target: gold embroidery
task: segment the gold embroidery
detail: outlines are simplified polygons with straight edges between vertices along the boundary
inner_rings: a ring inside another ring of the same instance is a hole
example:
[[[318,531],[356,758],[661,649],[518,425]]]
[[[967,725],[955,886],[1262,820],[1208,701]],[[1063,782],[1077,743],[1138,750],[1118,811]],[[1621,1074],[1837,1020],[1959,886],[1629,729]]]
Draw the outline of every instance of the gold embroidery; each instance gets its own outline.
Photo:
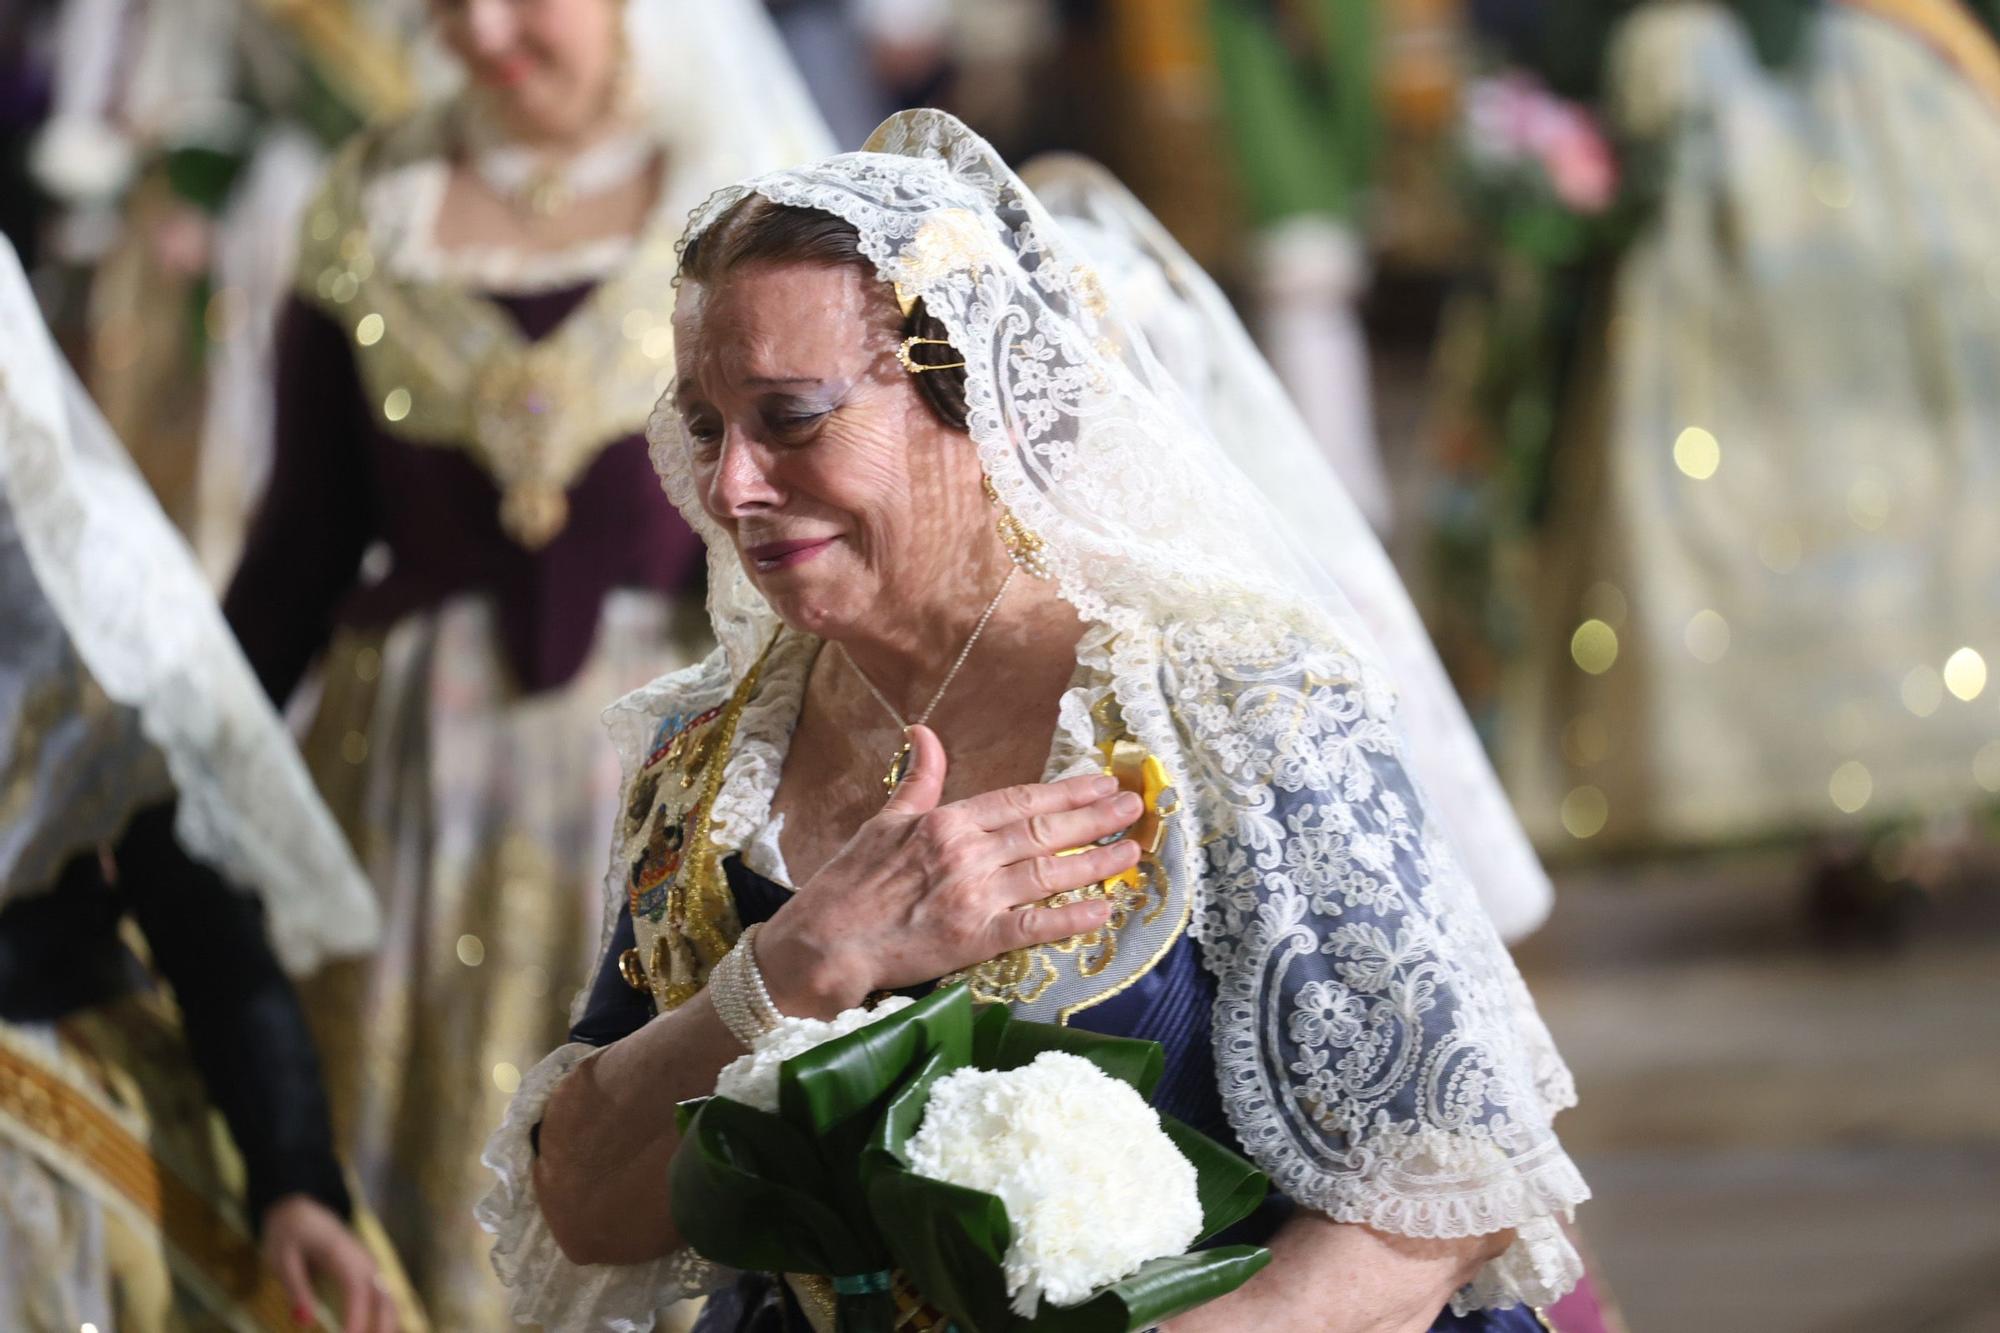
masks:
[[[711,968],[741,932],[722,864],[729,850],[717,846],[712,835],[712,811],[743,708],[755,694],[769,644],[722,708],[684,729],[634,781],[633,799],[628,799],[627,813],[641,815],[627,827],[619,859],[627,874],[665,828],[678,829],[678,863],[664,879],[664,904],[655,920],[635,911],[633,921],[637,945],[646,961],[645,974],[660,1009],[675,1009],[700,991]],[[639,810],[638,787],[651,780],[659,800],[649,813]],[[660,775],[675,771],[680,781],[667,784]]]
[[[1133,869],[1097,884],[1051,897],[1048,906],[1109,897],[1114,908],[1104,927],[1052,944],[1017,950],[945,979],[944,984],[965,981],[977,1002],[1028,1005],[1041,1000],[1063,975],[1054,955],[1072,958],[1075,976],[1096,979],[1116,965],[1120,946],[1133,930],[1155,927],[1174,900],[1169,870],[1161,860],[1167,821],[1180,811],[1180,798],[1159,761],[1125,733],[1113,710],[1101,708],[1093,713],[1101,733],[1110,733],[1101,746],[1107,772],[1142,799],[1142,814],[1128,834],[1141,844],[1141,861]],[[1190,906],[1184,895],[1178,920],[1154,954],[1115,984],[1061,1010],[1060,1022],[1123,991],[1157,966],[1185,928]]]
[[[374,254],[362,205],[363,188],[373,175],[437,151],[448,109],[435,109],[360,137],[336,159],[302,239],[296,289],[350,333],[364,389],[383,428],[411,443],[464,449],[491,475],[502,491],[500,520],[510,536],[530,551],[551,542],[568,521],[567,491],[609,443],[642,429],[671,375],[671,336],[664,326],[648,327],[636,339],[626,332],[627,314],[652,310],[670,290],[676,262],[672,229],[658,225],[641,238],[630,260],[544,338],[530,343],[496,302],[454,283],[404,281],[384,273]]]

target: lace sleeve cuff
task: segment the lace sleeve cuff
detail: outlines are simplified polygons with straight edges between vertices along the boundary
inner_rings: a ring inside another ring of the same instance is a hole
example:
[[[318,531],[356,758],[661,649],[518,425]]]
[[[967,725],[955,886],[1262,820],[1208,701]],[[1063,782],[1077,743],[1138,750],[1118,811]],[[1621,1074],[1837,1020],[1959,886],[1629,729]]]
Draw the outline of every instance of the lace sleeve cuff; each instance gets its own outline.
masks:
[[[510,1315],[517,1323],[538,1325],[552,1333],[649,1333],[671,1303],[719,1289],[732,1275],[684,1249],[652,1262],[630,1265],[577,1265],[564,1256],[542,1217],[532,1181],[534,1150],[529,1139],[558,1083],[596,1047],[574,1042],[558,1049],[530,1071],[511,1101],[502,1124],[486,1144],[481,1162],[496,1175],[496,1184],[475,1210],[478,1222],[494,1239],[492,1258],[496,1272],[510,1291]]]

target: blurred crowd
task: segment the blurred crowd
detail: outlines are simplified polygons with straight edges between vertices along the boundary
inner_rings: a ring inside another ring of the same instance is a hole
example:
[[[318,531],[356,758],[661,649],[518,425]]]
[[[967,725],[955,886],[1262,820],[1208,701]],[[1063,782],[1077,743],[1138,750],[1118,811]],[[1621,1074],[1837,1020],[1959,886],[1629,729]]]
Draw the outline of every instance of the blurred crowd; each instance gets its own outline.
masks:
[[[1348,494],[1392,555],[1539,851],[1553,862],[1761,846],[1795,853],[1801,906],[1828,935],[1891,944],[1940,896],[1983,893],[2000,782],[2000,371],[2000,4],[1927,0],[771,0],[763,9],[837,148],[854,149],[894,109],[947,107],[1017,162],[1065,151],[1104,163],[1227,291]],[[375,961],[305,983],[342,1138],[441,1327],[496,1326],[477,1233],[427,1235],[415,1220],[477,1200],[476,1143],[535,1051],[547,1049],[595,947],[597,881],[617,776],[591,735],[602,704],[704,648],[697,548],[663,502],[630,502],[649,476],[639,435],[663,376],[672,226],[587,263],[588,228],[555,238],[524,268],[475,267],[360,221],[378,202],[345,145],[372,133],[399,172],[433,150],[384,133],[477,83],[486,0],[9,0],[0,13],[0,217],[59,345],[220,593],[263,685],[294,713],[319,785],[388,906],[422,903]],[[521,357],[522,371],[424,345],[415,326],[478,342],[486,327],[437,291],[504,293],[506,341],[599,320],[583,372]],[[456,383],[602,450],[561,465],[436,402]],[[671,28],[635,77],[694,80],[720,125],[764,114],[754,65],[676,70]],[[425,1084],[424,1062],[469,1040],[492,1086]],[[354,500],[343,449],[405,488],[402,513]],[[672,174],[700,155],[666,134],[660,206],[685,212],[706,191]],[[580,163],[564,180],[523,177],[524,217],[570,218],[534,190],[591,190]],[[495,778],[530,768],[573,792],[561,808]],[[493,1020],[480,1034],[437,1015],[470,1002]],[[498,607],[458,598],[503,569]],[[413,1103],[440,1125],[427,1140],[399,1119]],[[468,437],[468,451],[410,446]]]

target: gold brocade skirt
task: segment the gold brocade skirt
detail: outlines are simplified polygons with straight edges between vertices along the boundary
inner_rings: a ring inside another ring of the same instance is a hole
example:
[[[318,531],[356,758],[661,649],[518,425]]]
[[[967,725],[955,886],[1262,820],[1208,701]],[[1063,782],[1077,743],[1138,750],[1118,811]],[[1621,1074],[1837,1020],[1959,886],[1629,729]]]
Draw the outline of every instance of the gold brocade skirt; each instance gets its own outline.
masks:
[[[506,1301],[472,1210],[492,1182],[479,1156],[524,1071],[566,1039],[571,1000],[588,982],[600,942],[604,881],[621,772],[600,717],[614,699],[705,652],[706,620],[698,606],[676,607],[654,594],[619,592],[606,599],[593,652],[577,675],[560,689],[522,695],[501,652],[491,603],[466,597],[376,632],[342,631],[331,649],[305,751],[323,794],[346,830],[384,908],[384,943],[373,958],[330,966],[301,987],[325,1065],[340,1149],[386,1228],[434,1325],[446,1330],[507,1329]]]
[[[242,1210],[243,1170],[223,1122],[207,1101],[170,1000],[144,993],[93,1008],[52,1025],[0,1024],[0,1327],[25,1333],[70,1333],[90,1325],[123,1333],[192,1333],[223,1329],[241,1333],[293,1331],[289,1301],[275,1275],[263,1264]],[[374,1254],[410,1333],[426,1327],[385,1238],[357,1200],[356,1230]],[[323,1327],[339,1327],[335,1308],[323,1302],[318,1314]]]

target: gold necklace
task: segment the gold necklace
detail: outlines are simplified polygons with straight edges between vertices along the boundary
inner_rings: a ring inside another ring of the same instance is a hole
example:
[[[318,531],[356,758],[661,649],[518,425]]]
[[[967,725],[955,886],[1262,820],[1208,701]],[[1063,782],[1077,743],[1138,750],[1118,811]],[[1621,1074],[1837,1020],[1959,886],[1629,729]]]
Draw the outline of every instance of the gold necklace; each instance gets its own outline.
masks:
[[[843,658],[870,693],[901,729],[905,739],[892,757],[882,781],[885,793],[892,796],[907,773],[912,753],[908,732],[913,725],[926,725],[980,638],[1018,571],[1010,568],[998,590],[986,607],[956,659],[922,713],[914,723],[908,722],[851,657],[843,646],[837,644]]]

